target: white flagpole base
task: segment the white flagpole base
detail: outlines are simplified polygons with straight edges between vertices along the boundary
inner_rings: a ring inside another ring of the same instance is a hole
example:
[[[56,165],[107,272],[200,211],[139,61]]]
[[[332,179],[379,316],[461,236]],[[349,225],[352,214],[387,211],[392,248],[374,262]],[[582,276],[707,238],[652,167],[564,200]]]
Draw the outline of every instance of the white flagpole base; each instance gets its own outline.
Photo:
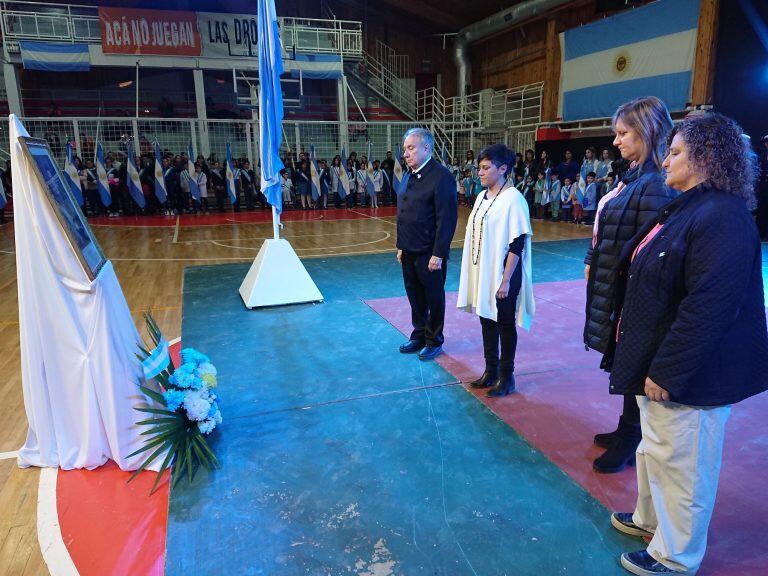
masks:
[[[323,297],[288,241],[284,239],[266,239],[241,285],[239,291],[245,305],[249,309],[261,307],[323,301]]]

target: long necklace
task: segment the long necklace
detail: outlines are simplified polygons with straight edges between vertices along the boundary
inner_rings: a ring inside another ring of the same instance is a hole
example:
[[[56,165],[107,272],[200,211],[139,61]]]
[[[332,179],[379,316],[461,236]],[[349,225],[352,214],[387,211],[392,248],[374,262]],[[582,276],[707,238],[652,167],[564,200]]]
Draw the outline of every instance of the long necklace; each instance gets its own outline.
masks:
[[[487,218],[488,213],[503,190],[500,190],[492,200],[480,219],[479,230],[479,240],[477,244],[477,250],[475,254],[475,230],[477,219],[477,214],[479,213],[479,209],[475,214],[472,221],[472,230],[471,234],[472,248],[472,263],[476,266],[479,260],[482,243],[484,226],[484,222]],[[487,191],[485,194],[481,202],[485,201],[487,197]]]

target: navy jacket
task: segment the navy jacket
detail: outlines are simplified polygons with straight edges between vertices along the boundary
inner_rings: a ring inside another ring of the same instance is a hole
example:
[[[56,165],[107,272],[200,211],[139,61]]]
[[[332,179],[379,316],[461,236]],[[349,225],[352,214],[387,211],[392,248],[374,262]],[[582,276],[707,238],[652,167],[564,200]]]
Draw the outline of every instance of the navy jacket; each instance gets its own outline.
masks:
[[[671,401],[692,406],[717,406],[735,403],[768,389],[768,338],[761,266],[761,247],[756,227],[743,199],[717,190],[705,183],[680,196],[663,210],[658,220],[664,226],[626,269],[634,248],[654,224],[650,223],[628,245],[621,256],[625,266],[626,291],[620,317],[619,334],[610,380],[610,393],[643,395],[645,378],[649,377],[669,392]]]
[[[586,320],[584,331],[585,346],[603,353],[602,368],[610,369],[614,349],[616,320],[614,313],[617,295],[617,278],[621,254],[626,244],[651,220],[655,223],[661,209],[676,197],[676,192],[665,186],[664,180],[651,158],[642,166],[626,172],[622,180],[626,186],[621,193],[604,204],[598,223],[598,242],[593,249],[590,245],[584,262],[591,267],[587,288]]]
[[[405,251],[417,253],[427,253],[445,259],[449,257],[450,246],[457,224],[457,197],[455,180],[449,170],[431,158],[418,174],[409,173],[406,188],[398,198],[397,223],[397,248]]]

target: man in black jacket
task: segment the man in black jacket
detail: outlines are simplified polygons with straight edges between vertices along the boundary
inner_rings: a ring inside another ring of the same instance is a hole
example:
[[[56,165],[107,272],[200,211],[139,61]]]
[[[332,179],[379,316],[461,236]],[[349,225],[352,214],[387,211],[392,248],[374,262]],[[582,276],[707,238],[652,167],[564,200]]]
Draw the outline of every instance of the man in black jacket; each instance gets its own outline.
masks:
[[[434,147],[434,137],[427,129],[414,128],[406,131],[403,142],[404,157],[410,171],[405,177],[403,193],[398,202],[397,223],[397,258],[402,266],[405,289],[411,306],[413,330],[408,342],[399,347],[401,353],[418,353],[421,360],[433,359],[442,353],[445,300],[444,290],[450,246],[457,224],[457,199],[454,180],[450,172],[432,158]]]

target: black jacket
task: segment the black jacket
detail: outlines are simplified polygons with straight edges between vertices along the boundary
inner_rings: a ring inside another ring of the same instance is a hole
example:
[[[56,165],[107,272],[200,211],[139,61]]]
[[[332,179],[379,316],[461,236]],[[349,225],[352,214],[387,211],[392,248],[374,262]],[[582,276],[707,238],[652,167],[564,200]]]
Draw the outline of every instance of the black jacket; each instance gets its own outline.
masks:
[[[587,291],[586,318],[584,333],[584,345],[604,354],[602,367],[609,370],[614,347],[616,318],[613,313],[616,302],[616,284],[620,255],[626,243],[633,238],[646,223],[657,218],[660,209],[669,203],[677,194],[664,185],[664,180],[651,159],[642,166],[628,171],[621,180],[627,185],[620,194],[606,203],[600,213],[598,225],[597,242],[594,248],[589,247],[585,260],[590,269]]]
[[[645,230],[628,245],[622,256],[622,268],[628,271],[624,301],[619,328],[620,332],[610,378],[610,393],[642,395],[646,376],[669,392],[671,401],[692,406],[715,406],[732,404],[768,389],[768,338],[761,266],[761,246],[755,225],[743,199],[717,190],[705,183],[683,194],[663,210],[658,220],[664,226],[629,264],[633,249],[644,236]]]
[[[448,170],[432,158],[417,174],[409,173],[406,189],[398,199],[397,224],[397,248],[403,250],[416,253],[427,253],[445,259],[449,257],[450,246],[457,224],[457,197],[455,180]]]

